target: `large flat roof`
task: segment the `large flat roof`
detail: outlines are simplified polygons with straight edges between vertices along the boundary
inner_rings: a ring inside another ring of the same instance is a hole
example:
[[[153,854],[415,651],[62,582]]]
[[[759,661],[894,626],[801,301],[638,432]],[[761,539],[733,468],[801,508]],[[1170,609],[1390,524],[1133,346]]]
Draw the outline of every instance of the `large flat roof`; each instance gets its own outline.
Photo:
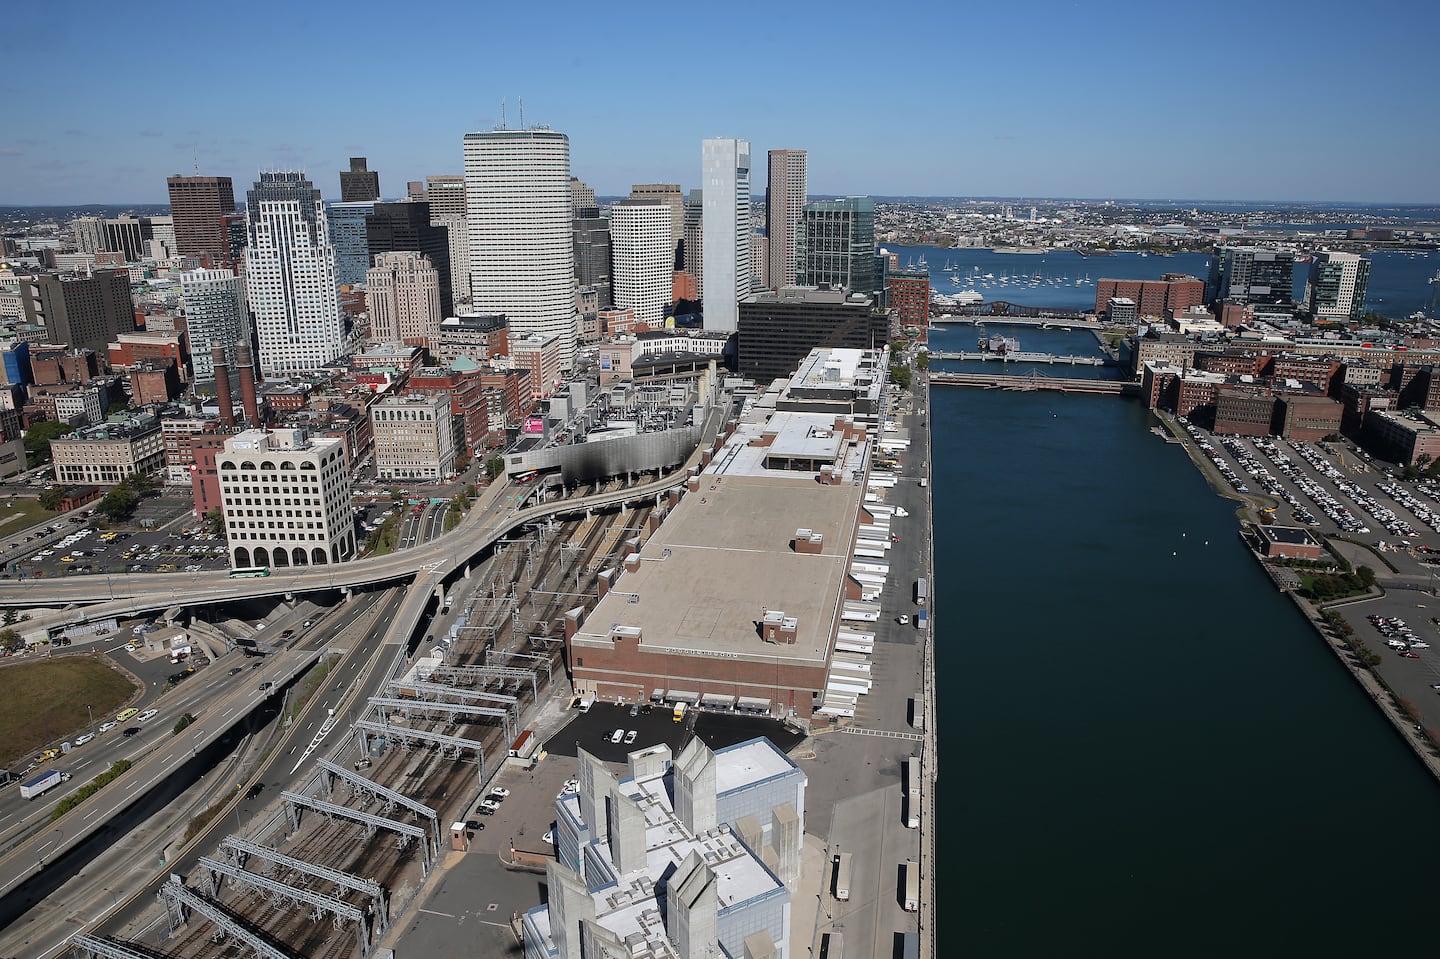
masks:
[[[609,645],[613,626],[640,628],[640,650],[725,658],[824,663],[835,625],[864,483],[821,484],[814,472],[765,469],[766,446],[749,446],[750,441],[783,425],[798,430],[810,425],[835,424],[833,415],[776,413],[784,423],[742,425],[700,479],[698,491],[686,493],[641,550],[639,568],[621,573],[614,587],[589,615],[572,643]],[[796,642],[776,644],[761,640],[758,623],[772,610],[796,620]],[[823,536],[820,554],[800,554],[791,545],[799,528]],[[862,474],[868,443],[842,453],[846,479]]]

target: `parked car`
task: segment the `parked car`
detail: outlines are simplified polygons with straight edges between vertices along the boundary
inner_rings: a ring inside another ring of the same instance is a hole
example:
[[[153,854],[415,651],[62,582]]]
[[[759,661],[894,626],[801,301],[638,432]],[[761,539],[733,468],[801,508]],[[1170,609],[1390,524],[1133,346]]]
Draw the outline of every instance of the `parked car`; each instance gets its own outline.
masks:
[[[510,796],[510,790],[504,787],[493,787],[487,797],[502,800]]]
[[[624,744],[628,745],[633,744],[636,740],[639,732],[635,730],[629,730],[624,739]]]

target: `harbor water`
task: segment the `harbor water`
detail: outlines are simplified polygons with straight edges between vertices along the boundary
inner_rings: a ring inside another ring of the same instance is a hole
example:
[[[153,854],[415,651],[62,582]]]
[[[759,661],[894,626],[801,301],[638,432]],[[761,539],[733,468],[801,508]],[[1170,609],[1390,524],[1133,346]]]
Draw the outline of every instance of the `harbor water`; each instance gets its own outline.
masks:
[[[1429,825],[1440,810],[1440,789],[1288,599],[1278,593],[1240,544],[1232,503],[1213,494],[1180,447],[1157,438],[1141,405],[1111,397],[933,387],[932,410],[941,744],[938,838],[941,956],[1099,955],[1132,956],[1365,955],[1384,949],[1433,946],[1432,923],[1424,901],[1440,841]],[[1046,331],[1051,352],[1079,351],[1089,334]]]
[[[917,268],[922,258],[930,274],[933,291],[950,296],[970,288],[984,296],[985,302],[1005,301],[1021,305],[1062,309],[1087,310],[1095,308],[1096,280],[1103,278],[1132,279],[1158,279],[1166,273],[1182,273],[1206,279],[1212,257],[1204,253],[1179,253],[1169,256],[1123,252],[1110,256],[1082,256],[1077,252],[1060,250],[1039,254],[1003,254],[984,249],[886,245],[886,249],[897,254],[901,267]],[[1428,282],[1440,269],[1440,252],[1377,251],[1369,254],[1371,266],[1365,308],[1399,320],[1426,309],[1434,287]],[[1297,264],[1292,293],[1297,302],[1303,298],[1309,266]]]

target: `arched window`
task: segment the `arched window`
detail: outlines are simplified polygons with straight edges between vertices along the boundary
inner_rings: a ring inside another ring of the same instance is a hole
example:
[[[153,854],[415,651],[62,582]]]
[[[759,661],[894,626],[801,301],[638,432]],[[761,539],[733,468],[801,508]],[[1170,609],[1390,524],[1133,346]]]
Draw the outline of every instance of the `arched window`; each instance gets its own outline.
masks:
[[[234,461],[223,461],[220,465],[220,469],[228,471],[234,471],[236,468]]]
[[[260,469],[264,471],[270,471],[272,472],[276,470],[276,466],[274,462],[270,461],[262,461],[260,464]]]
[[[251,461],[242,461],[239,468],[243,471],[253,471],[256,469],[255,464]]]
[[[245,547],[238,547],[234,552],[234,557],[233,566],[238,568],[251,566],[249,549]]]
[[[312,565],[325,565],[327,561],[325,552],[323,547],[315,547],[312,551]]]
[[[300,470],[307,470],[314,471],[316,467],[313,462],[307,461],[303,461],[300,466]]]
[[[293,471],[297,468],[293,462],[294,461],[284,460],[280,462],[280,469],[283,471]]]
[[[293,558],[292,562],[294,566],[307,566],[307,554],[305,548],[296,546],[293,550]]]
[[[289,566],[289,553],[282,547],[276,547],[273,552],[272,559],[272,563],[276,568]]]
[[[254,551],[254,565],[261,566],[269,565],[269,557],[268,550],[264,547],[256,547]]]

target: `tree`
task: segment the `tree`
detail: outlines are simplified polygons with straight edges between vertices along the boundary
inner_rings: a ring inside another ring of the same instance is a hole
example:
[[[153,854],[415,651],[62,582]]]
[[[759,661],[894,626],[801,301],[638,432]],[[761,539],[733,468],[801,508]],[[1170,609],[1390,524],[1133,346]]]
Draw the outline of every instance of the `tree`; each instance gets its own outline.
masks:
[[[59,510],[67,492],[66,487],[57,485],[48,488],[39,495],[38,502],[43,509],[54,511]]]
[[[60,421],[52,420],[36,424],[25,431],[23,442],[27,453],[28,465],[34,467],[51,459],[50,440],[74,431],[72,427]]]
[[[138,495],[142,496],[157,490],[158,484],[154,478],[148,474],[142,473],[137,473],[127,479],[127,485]]]
[[[470,468],[471,464],[471,459],[468,453],[462,452],[456,455],[454,463],[454,469],[457,474],[462,474]]]
[[[23,644],[16,630],[8,627],[0,631],[0,649],[13,649]]]
[[[928,371],[930,363],[928,351],[921,350],[916,357],[916,367],[922,371]]]
[[[487,475],[492,481],[504,472],[504,461],[503,457],[496,456],[487,460],[485,464]]]
[[[907,366],[895,366],[890,368],[890,375],[891,381],[905,389],[910,387],[912,378],[911,369]]]
[[[208,532],[217,537],[226,538],[226,526],[223,512],[219,507],[206,512],[204,519]]]
[[[906,340],[898,338],[893,340],[890,345],[892,353],[898,354],[903,352],[908,345]]]
[[[139,500],[139,495],[132,490],[127,483],[122,482],[111,489],[96,505],[96,509],[104,515],[112,522],[118,522],[127,518],[132,514]]]

